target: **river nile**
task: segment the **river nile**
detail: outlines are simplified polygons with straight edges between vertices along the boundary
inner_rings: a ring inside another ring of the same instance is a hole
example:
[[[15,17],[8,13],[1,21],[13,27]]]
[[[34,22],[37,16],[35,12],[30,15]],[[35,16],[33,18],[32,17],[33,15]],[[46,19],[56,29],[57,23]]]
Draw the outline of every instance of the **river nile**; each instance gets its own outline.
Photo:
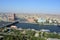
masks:
[[[36,24],[26,23],[18,23],[15,25],[19,28],[28,29],[28,28],[37,30],[46,29],[51,31],[52,32],[58,32],[56,33],[60,32],[60,27],[52,25],[44,25],[46,26]]]

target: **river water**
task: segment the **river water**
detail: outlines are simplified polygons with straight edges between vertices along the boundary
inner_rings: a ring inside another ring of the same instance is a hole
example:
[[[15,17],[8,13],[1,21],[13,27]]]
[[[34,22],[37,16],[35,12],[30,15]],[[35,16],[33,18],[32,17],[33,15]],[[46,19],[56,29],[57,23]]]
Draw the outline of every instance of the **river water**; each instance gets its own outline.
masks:
[[[51,31],[49,32],[58,32],[56,33],[60,32],[60,27],[52,25],[43,25],[45,26],[36,24],[26,23],[18,23],[15,25],[19,28],[28,29],[28,28],[37,30],[46,29]]]

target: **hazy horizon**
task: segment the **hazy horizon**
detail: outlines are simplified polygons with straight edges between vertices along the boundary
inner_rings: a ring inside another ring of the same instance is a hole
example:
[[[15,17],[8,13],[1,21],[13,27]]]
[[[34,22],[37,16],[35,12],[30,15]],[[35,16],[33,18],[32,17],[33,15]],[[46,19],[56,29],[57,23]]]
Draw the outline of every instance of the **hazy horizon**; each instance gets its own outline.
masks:
[[[15,13],[37,13],[50,14],[60,14],[60,0],[0,0],[0,12],[4,12],[3,13],[7,12],[8,14],[8,12]]]

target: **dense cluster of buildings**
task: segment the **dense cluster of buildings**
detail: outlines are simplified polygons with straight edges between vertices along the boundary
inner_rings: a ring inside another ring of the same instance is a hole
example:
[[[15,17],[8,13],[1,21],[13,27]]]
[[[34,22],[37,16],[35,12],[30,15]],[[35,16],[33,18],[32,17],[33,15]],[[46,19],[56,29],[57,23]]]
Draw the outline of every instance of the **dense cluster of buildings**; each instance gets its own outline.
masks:
[[[14,21],[15,19],[15,14],[10,14],[6,13],[8,14],[0,14],[0,20],[5,21]]]
[[[39,18],[38,17],[37,22],[42,23],[58,23],[58,20],[54,19],[53,17],[53,19],[47,18],[49,19],[43,18]]]
[[[43,22],[44,24],[44,22],[53,23],[58,23],[56,22],[60,23],[60,21],[59,16],[53,16],[45,15],[41,15],[31,14],[33,15],[29,14],[17,14],[9,13],[11,14],[8,13],[6,14],[0,14],[0,20],[7,21],[14,21],[17,16],[18,20],[25,21],[31,23],[36,23],[36,19],[38,23],[39,22]]]

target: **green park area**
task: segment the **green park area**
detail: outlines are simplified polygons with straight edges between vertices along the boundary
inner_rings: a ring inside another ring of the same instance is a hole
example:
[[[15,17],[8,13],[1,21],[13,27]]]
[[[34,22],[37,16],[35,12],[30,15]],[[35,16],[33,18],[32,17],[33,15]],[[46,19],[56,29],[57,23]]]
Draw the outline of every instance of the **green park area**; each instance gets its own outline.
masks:
[[[56,33],[47,32],[43,32],[32,30],[28,30],[24,29],[22,30],[12,29],[8,30],[7,28],[2,29],[1,27],[2,32],[1,30],[0,32],[0,36],[2,36],[2,38],[0,38],[2,40],[47,40],[47,38],[55,38],[60,39],[60,34]]]

